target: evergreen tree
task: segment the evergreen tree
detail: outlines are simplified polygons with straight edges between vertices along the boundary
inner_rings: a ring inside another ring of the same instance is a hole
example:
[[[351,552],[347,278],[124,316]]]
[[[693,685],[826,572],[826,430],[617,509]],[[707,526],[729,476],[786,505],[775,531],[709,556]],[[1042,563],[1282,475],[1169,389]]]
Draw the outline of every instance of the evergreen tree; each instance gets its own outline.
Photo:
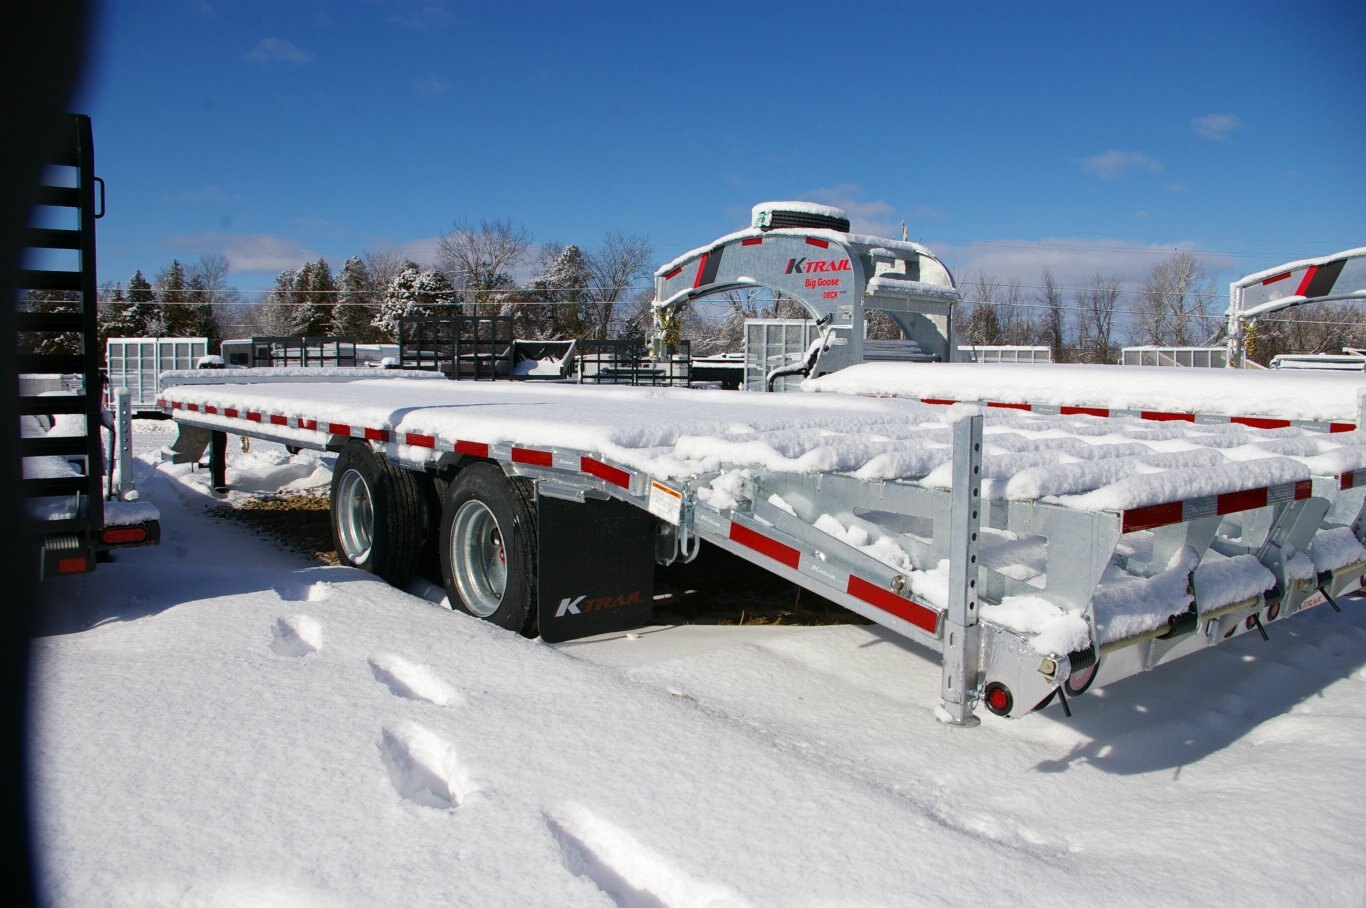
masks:
[[[378,313],[372,324],[389,340],[396,339],[400,320],[405,317],[427,317],[452,312],[457,298],[456,290],[444,273],[433,270],[421,270],[416,263],[407,262],[395,277],[386,291]]]
[[[330,266],[324,259],[320,258],[315,262],[305,264],[296,271],[294,283],[295,305],[291,321],[291,334],[303,336],[321,336],[327,334],[332,327],[337,287]]]
[[[193,336],[187,329],[192,316],[188,308],[190,301],[184,268],[178,260],[173,260],[171,264],[159,274],[156,283],[158,299],[163,309],[167,336]]]
[[[346,261],[339,276],[337,302],[333,315],[331,331],[337,336],[350,338],[361,343],[370,343],[378,338],[377,332],[371,322],[375,315],[375,305],[377,298],[369,269],[362,259],[353,256]]]
[[[208,346],[210,350],[218,349],[221,338],[211,298],[212,291],[201,274],[192,273],[187,280],[186,285],[187,304],[183,307],[186,311],[182,320],[183,336],[192,337],[204,337],[208,339]]]
[[[514,315],[514,330],[517,336],[536,339],[577,338],[584,336],[586,329],[583,302],[592,277],[589,264],[579,247],[572,244],[556,252],[552,245],[543,250],[542,263],[545,269],[543,275],[532,280],[525,288],[526,304],[505,308],[504,312]]]
[[[115,294],[101,309],[97,317],[100,328],[100,342],[102,347],[108,337],[162,337],[166,332],[162,309],[157,303],[155,291],[139,269],[129,281],[126,296],[121,288],[117,288]]]
[[[260,308],[262,326],[269,334],[283,336],[293,334],[294,316],[293,312],[296,286],[296,270],[286,270],[277,275],[273,289],[265,296]]]

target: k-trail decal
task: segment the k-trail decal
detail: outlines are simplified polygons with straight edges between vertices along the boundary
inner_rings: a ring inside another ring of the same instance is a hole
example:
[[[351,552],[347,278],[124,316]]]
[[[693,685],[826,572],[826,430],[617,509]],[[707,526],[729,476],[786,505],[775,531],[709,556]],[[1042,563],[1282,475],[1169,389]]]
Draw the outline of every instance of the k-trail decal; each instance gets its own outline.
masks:
[[[807,274],[829,272],[846,272],[852,270],[851,260],[847,258],[839,260],[809,260],[805,256],[798,258],[790,258],[785,269],[785,275],[794,273]]]

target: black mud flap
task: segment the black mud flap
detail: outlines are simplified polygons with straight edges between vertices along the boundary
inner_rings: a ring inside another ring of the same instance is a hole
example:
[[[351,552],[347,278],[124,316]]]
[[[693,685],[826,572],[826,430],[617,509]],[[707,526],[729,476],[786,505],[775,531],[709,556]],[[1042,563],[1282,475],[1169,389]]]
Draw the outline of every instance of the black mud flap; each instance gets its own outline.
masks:
[[[652,615],[656,519],[647,512],[620,501],[589,501],[578,503],[538,495],[538,611],[540,637],[550,644],[598,634],[627,630],[648,624]]]

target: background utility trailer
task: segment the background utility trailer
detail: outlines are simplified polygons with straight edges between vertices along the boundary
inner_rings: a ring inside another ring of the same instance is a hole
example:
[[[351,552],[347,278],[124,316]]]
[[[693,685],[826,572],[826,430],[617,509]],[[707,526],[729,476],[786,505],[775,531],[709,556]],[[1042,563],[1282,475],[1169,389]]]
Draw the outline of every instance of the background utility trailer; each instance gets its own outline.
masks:
[[[340,370],[317,376],[241,372],[187,372],[165,377],[161,407],[202,444],[174,456],[196,460],[208,439],[236,434],[337,453],[331,499],[334,536],[342,560],[402,585],[425,559],[436,559],[452,604],[504,627],[555,642],[649,622],[654,565],[692,560],[703,542],[727,550],[942,654],[944,721],[971,725],[976,703],[1009,717],[1247,634],[1355,588],[1366,569],[1362,510],[1366,487],[1366,437],[1357,432],[1324,433],[1293,425],[1269,431],[1231,422],[1216,425],[933,405],[911,400],[828,394],[740,394],[728,391],[426,380],[440,374]]]
[[[128,389],[134,417],[162,416],[156,405],[159,374],[164,371],[179,371],[196,368],[202,358],[209,354],[208,339],[204,337],[140,337],[136,338],[110,338],[106,340],[105,365],[107,407],[112,407],[113,393],[120,389]]]

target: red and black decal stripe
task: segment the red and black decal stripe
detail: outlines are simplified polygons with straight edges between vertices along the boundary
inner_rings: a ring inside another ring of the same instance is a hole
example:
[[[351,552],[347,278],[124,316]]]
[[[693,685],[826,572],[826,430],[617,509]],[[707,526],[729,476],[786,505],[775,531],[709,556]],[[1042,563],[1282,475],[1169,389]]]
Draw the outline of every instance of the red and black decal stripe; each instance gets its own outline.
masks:
[[[1347,260],[1343,258],[1309,268],[1296,294],[1311,299],[1328,295],[1332,290]]]
[[[718,246],[702,255],[699,261],[693,287],[696,288],[714,283],[718,272],[724,246]]]

